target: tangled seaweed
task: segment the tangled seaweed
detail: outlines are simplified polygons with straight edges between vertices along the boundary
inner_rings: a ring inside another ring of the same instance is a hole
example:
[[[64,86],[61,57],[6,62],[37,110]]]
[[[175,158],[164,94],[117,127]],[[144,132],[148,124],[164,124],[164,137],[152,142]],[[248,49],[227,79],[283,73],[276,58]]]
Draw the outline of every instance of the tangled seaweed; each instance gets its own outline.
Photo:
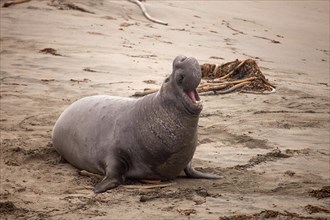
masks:
[[[201,95],[224,94],[235,92],[240,92],[258,94],[268,94],[275,93],[275,86],[270,83],[262,73],[255,60],[248,59],[246,60],[236,60],[231,62],[225,63],[219,66],[212,64],[206,63],[201,65],[201,69],[203,82],[198,86],[197,90]],[[158,89],[151,89],[147,88],[142,92],[137,92],[132,96],[144,96],[158,91]]]
[[[211,91],[215,94],[224,94],[232,92],[237,91],[248,93],[264,94],[273,93],[275,92],[275,86],[270,83],[269,82],[262,73],[255,60],[249,59],[241,61],[237,60],[223,64],[219,66],[212,64],[206,63],[202,65],[201,64],[202,78],[208,80],[200,84],[198,88],[198,92],[202,93]]]

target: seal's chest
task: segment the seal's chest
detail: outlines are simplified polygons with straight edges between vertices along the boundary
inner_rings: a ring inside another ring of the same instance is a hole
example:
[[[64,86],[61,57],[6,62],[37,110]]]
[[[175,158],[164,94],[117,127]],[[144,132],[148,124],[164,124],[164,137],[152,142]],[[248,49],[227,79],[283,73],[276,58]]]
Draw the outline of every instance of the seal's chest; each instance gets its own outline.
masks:
[[[193,157],[196,148],[195,144],[190,146],[186,146],[182,147],[179,151],[172,153],[166,161],[158,166],[157,167],[156,169],[159,174],[165,179],[171,179],[177,177],[186,167]]]

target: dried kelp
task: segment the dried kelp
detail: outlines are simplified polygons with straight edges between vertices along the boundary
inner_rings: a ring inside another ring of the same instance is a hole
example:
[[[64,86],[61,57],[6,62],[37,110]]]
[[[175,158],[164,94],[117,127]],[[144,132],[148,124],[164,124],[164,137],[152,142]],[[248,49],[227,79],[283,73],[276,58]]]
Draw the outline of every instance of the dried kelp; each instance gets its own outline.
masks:
[[[223,64],[219,66],[212,64],[204,63],[206,64],[201,65],[202,77],[207,81],[201,83],[198,88],[198,92],[202,93],[211,91],[215,94],[224,94],[236,91],[244,92],[249,93],[266,94],[275,92],[275,86],[270,83],[262,73],[255,60],[249,59],[245,60],[237,60]]]

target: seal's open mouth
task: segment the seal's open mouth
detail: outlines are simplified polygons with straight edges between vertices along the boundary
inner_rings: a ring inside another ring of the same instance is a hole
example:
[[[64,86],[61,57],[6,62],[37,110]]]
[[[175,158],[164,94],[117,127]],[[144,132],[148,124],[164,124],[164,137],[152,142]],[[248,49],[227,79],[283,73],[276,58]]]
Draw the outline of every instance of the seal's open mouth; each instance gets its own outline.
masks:
[[[203,102],[200,98],[196,90],[195,88],[195,90],[186,92],[184,92],[186,96],[185,96],[187,104],[188,102],[189,109],[193,112],[199,113],[202,110],[203,106]]]
[[[191,92],[186,92],[186,93],[188,96],[193,102],[194,103],[196,103],[197,100],[196,99],[195,91],[189,91]]]

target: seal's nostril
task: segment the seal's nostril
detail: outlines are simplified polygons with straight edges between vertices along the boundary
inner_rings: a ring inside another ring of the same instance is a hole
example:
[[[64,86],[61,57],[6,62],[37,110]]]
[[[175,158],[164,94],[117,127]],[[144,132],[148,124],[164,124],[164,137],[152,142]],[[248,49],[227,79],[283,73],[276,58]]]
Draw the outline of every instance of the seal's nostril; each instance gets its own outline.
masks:
[[[179,61],[181,62],[185,61],[187,58],[188,57],[181,57],[183,58]]]

